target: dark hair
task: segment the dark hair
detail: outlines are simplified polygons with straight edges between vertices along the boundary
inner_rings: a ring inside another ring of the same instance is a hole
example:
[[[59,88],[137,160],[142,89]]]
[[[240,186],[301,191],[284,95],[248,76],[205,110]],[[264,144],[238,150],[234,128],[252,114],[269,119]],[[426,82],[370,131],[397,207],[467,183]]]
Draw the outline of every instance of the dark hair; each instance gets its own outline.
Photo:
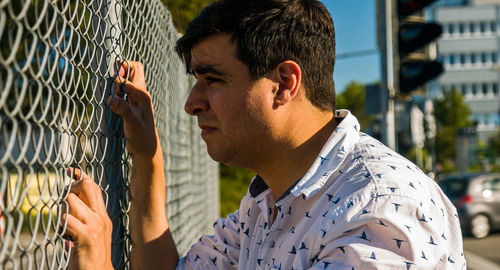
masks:
[[[333,22],[326,7],[320,2],[316,0],[219,0],[208,5],[201,12],[187,27],[184,35],[177,41],[176,50],[190,72],[191,49],[205,38],[217,33],[232,33],[232,40],[236,42],[238,58],[248,66],[252,78],[256,80],[263,77],[280,63],[287,60],[293,60],[301,67],[303,81],[306,91],[306,96],[313,105],[323,110],[335,110],[335,92],[333,78],[333,74],[335,59],[335,35]]]

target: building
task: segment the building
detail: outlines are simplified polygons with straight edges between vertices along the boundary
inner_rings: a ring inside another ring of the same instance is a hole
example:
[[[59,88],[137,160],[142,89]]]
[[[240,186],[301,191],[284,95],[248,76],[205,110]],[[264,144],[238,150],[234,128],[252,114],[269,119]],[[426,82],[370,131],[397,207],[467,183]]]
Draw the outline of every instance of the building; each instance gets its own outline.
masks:
[[[437,54],[444,66],[445,72],[439,78],[428,85],[430,98],[439,98],[443,92],[455,89],[461,92],[465,101],[472,111],[472,119],[476,124],[476,130],[479,140],[485,143],[500,127],[500,96],[499,92],[500,76],[500,0],[448,1],[442,0],[427,13],[433,21],[440,23],[443,28],[443,33],[437,43]]]

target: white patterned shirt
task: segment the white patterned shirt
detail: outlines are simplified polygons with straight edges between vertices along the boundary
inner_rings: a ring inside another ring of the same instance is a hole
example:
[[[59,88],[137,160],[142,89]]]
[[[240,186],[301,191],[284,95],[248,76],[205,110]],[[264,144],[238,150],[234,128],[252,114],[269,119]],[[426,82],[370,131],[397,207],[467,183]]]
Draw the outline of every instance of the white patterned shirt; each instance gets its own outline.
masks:
[[[246,195],[242,200],[239,210],[227,217],[219,219],[214,223],[214,235],[202,237],[179,262],[178,269],[348,269],[467,269],[462,249],[462,237],[456,210],[435,182],[424,174],[417,166],[371,137],[359,131],[359,123],[351,113],[345,110],[337,110],[336,115],[339,124],[306,174],[276,201],[271,191],[259,176],[254,177]],[[273,222],[274,211],[278,212]]]

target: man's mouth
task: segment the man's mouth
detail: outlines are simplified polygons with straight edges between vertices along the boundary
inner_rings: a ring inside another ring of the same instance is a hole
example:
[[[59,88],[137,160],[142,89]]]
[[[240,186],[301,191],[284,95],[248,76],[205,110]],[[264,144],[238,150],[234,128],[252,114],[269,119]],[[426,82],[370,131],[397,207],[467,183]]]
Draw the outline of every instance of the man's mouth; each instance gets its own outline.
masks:
[[[218,129],[216,128],[211,126],[203,125],[199,125],[199,126],[201,130],[201,136],[207,135],[212,133],[216,131]]]

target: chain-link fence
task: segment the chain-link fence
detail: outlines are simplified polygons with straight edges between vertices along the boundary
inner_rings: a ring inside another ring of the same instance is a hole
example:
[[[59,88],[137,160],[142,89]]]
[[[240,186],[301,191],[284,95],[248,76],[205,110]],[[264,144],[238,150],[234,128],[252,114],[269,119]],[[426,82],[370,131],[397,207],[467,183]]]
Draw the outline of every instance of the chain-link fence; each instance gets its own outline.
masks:
[[[60,220],[62,205],[68,193],[66,188],[72,179],[66,175],[66,167],[80,167],[101,186],[109,214],[113,222],[113,264],[116,269],[128,268],[130,244],[128,212],[130,204],[129,184],[130,165],[121,127],[121,119],[112,113],[105,103],[113,92],[114,62],[129,59],[142,62],[145,67],[148,89],[151,93],[156,114],[156,122],[164,152],[167,190],[167,211],[172,232],[181,254],[203,233],[210,230],[212,221],[218,216],[218,166],[207,157],[204,144],[200,139],[195,121],[183,112],[183,104],[192,83],[173,48],[178,35],[171,21],[170,14],[158,0],[0,0],[0,250],[0,269],[53,269],[66,268],[71,249],[62,237],[65,226]]]

